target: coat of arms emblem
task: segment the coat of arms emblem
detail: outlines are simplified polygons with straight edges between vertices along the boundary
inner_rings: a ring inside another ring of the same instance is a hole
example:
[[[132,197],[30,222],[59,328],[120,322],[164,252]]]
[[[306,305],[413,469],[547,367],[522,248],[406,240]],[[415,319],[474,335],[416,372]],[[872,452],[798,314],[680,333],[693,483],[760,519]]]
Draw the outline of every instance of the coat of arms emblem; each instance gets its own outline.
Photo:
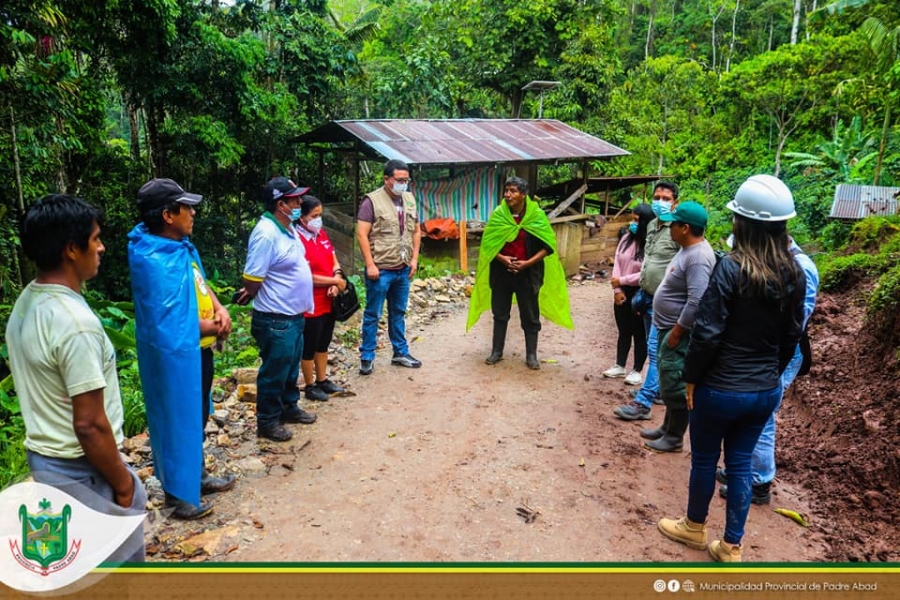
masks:
[[[39,502],[37,514],[28,512],[26,505],[22,504],[19,509],[19,519],[22,525],[21,550],[18,541],[10,541],[11,550],[16,559],[23,567],[45,576],[63,569],[74,560],[80,549],[80,540],[74,540],[69,544],[67,529],[71,516],[71,508],[67,503],[59,513],[51,512],[51,503],[45,498]]]

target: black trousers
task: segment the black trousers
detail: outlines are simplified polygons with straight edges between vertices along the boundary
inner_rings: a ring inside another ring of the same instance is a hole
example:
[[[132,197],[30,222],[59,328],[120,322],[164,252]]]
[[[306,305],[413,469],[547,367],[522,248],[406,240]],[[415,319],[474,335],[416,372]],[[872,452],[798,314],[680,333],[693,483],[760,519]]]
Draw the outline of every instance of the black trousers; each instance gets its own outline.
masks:
[[[496,322],[508,322],[510,317],[513,294],[515,295],[519,310],[521,327],[526,332],[537,332],[541,330],[541,326],[538,296],[543,280],[543,270],[533,267],[515,274],[509,272],[498,261],[492,261],[490,271],[491,305],[493,317]]]
[[[203,395],[201,404],[202,408],[202,424],[204,429],[209,418],[211,407],[211,390],[214,372],[213,348],[201,348],[201,365],[202,391]]]
[[[616,364],[623,367],[627,365],[628,354],[634,341],[634,370],[641,372],[647,358],[647,339],[642,316],[635,314],[632,305],[632,298],[639,288],[635,286],[621,286],[620,288],[626,296],[626,301],[621,305],[614,304],[614,316],[618,332]]]

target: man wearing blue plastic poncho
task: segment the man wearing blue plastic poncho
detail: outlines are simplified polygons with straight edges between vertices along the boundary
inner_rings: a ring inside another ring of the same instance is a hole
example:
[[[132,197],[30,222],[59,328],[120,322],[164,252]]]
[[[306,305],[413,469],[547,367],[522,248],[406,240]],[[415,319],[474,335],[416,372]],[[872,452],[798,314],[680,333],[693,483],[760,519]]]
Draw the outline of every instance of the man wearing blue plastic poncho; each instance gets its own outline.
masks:
[[[154,462],[154,471],[165,492],[166,505],[178,519],[197,519],[212,512],[212,504],[200,502],[200,494],[229,490],[235,485],[233,475],[225,478],[212,477],[206,472],[202,449],[205,424],[210,412],[210,395],[213,372],[212,346],[217,339],[224,339],[231,331],[231,318],[207,283],[199,253],[187,237],[192,233],[196,205],[201,202],[203,196],[187,193],[172,179],[152,179],[138,191],[138,203],[142,221],[129,234],[128,254],[135,311],[138,360]]]

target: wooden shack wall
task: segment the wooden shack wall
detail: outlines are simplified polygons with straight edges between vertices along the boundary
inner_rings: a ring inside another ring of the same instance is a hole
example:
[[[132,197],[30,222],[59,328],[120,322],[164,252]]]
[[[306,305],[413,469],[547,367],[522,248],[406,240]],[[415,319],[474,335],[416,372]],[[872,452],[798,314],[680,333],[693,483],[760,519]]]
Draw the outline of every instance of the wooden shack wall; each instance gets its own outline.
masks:
[[[627,215],[608,221],[597,229],[592,236],[590,228],[585,227],[582,235],[581,252],[581,263],[586,264],[612,264],[620,236],[620,230],[627,225],[631,217]]]
[[[324,227],[334,247],[339,261],[343,269],[349,274],[358,274],[365,266],[358,248],[355,235],[356,219],[353,213],[354,203],[348,203],[336,204],[330,203],[323,206],[323,217]]]

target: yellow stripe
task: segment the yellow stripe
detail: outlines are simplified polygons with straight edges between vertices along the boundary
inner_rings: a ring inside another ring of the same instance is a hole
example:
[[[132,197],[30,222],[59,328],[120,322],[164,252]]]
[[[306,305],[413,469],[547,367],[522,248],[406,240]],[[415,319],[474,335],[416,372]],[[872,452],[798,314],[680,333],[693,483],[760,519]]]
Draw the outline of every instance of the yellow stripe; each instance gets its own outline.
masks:
[[[244,274],[241,276],[245,279],[249,281],[256,282],[258,283],[263,281],[264,279],[263,277],[259,277],[253,276],[246,274]]]

